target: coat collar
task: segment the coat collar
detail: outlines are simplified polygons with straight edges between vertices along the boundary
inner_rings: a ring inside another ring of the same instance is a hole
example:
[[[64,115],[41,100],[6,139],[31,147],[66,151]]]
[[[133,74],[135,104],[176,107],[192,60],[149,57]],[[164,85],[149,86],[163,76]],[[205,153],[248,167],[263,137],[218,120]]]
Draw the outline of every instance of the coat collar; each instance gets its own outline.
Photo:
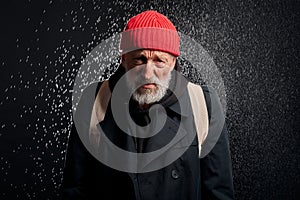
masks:
[[[187,90],[185,88],[185,92],[184,90],[183,95],[181,95],[175,103],[169,106],[169,109],[173,111],[179,115],[186,117],[190,116],[192,112],[191,107],[191,106]]]

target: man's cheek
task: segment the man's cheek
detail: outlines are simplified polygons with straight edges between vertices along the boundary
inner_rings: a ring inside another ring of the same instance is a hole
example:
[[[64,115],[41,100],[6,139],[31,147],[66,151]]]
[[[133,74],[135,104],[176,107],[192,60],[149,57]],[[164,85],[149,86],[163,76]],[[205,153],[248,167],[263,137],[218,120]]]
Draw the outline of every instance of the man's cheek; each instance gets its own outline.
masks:
[[[160,80],[162,80],[163,78],[163,80],[167,79],[169,72],[169,70],[164,70],[161,74]]]

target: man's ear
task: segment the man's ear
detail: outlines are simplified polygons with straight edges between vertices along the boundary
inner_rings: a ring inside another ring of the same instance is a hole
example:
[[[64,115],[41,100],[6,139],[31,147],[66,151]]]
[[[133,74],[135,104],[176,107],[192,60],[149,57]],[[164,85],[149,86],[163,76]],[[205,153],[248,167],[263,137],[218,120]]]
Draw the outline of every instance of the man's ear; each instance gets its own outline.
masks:
[[[172,70],[175,68],[176,62],[176,57],[174,55],[172,58],[172,64],[171,62]]]
[[[126,64],[125,59],[125,54],[122,54],[121,57],[121,62],[123,67],[125,68],[125,62]]]

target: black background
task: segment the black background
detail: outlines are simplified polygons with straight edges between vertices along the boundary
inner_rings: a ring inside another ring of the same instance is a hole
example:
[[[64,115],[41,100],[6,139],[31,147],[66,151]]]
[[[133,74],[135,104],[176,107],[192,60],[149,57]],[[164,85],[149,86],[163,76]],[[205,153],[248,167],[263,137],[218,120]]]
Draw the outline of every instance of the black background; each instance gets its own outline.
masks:
[[[71,124],[71,102],[74,79],[82,61],[88,53],[102,41],[117,32],[121,32],[127,20],[138,13],[148,9],[154,9],[168,16],[180,32],[184,33],[199,42],[211,56],[221,73],[226,90],[227,110],[226,114],[230,136],[236,199],[299,199],[300,180],[299,119],[299,97],[300,33],[300,1],[221,1],[110,1],[30,1],[1,2],[1,22],[0,99],[0,179],[0,199],[58,199],[66,144]]]

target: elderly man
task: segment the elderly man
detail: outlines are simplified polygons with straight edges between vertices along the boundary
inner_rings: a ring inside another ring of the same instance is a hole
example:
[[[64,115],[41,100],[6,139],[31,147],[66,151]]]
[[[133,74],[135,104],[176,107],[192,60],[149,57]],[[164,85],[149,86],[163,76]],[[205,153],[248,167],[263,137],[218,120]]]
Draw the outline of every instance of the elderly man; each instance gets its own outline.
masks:
[[[128,21],[122,36],[120,46],[122,52],[121,63],[118,69],[108,80],[98,84],[96,92],[94,86],[87,88],[77,110],[91,111],[84,117],[74,117],[74,124],[71,131],[68,146],[62,186],[62,199],[131,199],[150,200],[159,199],[163,200],[234,199],[233,190],[231,164],[227,131],[221,105],[215,92],[207,86],[189,88],[192,85],[177,73],[180,67],[176,58],[180,55],[179,48],[179,37],[175,27],[167,17],[155,11],[145,11],[135,16]],[[80,123],[87,120],[89,125],[86,140],[79,136]],[[213,144],[205,156],[201,156],[207,143]],[[91,150],[86,144],[94,143],[95,151]],[[93,98],[84,101],[84,96],[91,96],[87,93],[93,94]],[[108,144],[113,144],[119,148],[110,148]],[[119,152],[131,152],[124,155]],[[98,134],[100,129],[104,135]],[[117,98],[113,100],[114,94]]]

